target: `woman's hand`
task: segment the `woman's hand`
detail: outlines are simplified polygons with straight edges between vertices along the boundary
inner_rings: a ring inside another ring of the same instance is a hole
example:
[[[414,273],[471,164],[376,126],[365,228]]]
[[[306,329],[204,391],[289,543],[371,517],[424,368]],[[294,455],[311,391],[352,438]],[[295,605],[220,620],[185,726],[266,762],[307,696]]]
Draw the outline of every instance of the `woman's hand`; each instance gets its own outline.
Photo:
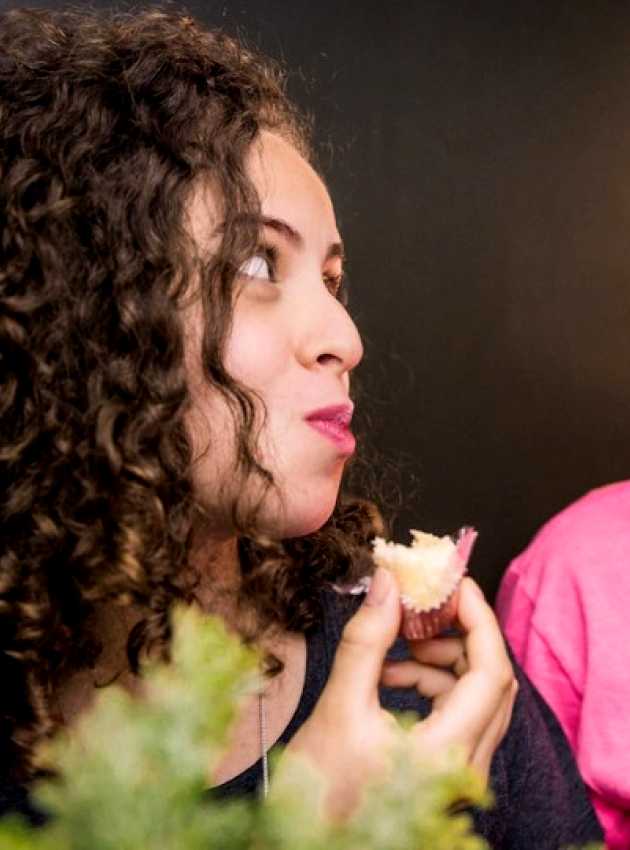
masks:
[[[305,754],[329,781],[327,811],[334,818],[345,817],[351,812],[366,781],[386,771],[396,720],[379,704],[378,685],[413,688],[434,699],[432,715],[414,725],[409,733],[420,754],[440,753],[456,744],[483,777],[487,778],[492,757],[508,727],[517,687],[496,618],[472,579],[464,578],[459,592],[458,619],[464,637],[409,642],[413,660],[384,663],[386,653],[398,634],[401,614],[398,593],[394,580],[386,570],[379,569],[374,576],[369,593],[360,609],[346,625],[336,653],[330,677],[311,716],[291,741],[287,750]]]
[[[414,660],[384,664],[381,682],[389,687],[416,687],[420,693],[433,699],[431,716],[413,726],[411,733],[420,753],[440,753],[453,744],[458,745],[477,772],[487,781],[493,756],[508,728],[518,687],[494,613],[485,600],[481,591],[472,579],[464,577],[459,592],[457,619],[463,636],[408,642]]]

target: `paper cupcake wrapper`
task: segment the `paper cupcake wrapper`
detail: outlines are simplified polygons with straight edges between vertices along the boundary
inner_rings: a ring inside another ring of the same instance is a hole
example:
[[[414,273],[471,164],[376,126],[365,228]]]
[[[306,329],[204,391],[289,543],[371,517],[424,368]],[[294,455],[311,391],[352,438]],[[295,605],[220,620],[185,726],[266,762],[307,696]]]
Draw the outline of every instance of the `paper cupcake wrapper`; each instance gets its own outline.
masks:
[[[458,583],[448,599],[437,608],[419,612],[412,608],[406,607],[402,601],[402,620],[400,632],[406,639],[417,640],[427,639],[437,635],[453,624],[457,610],[457,597]]]
[[[457,591],[462,578],[466,574],[468,562],[478,533],[474,528],[464,527],[454,536],[455,550],[453,556],[456,560],[457,576],[453,586],[439,604],[428,610],[417,610],[408,598],[401,596],[402,613],[401,634],[408,639],[417,640],[432,637],[443,631],[451,625],[455,617],[457,609]],[[371,576],[364,576],[352,585],[333,585],[334,589],[341,593],[355,595],[366,593],[371,583]]]

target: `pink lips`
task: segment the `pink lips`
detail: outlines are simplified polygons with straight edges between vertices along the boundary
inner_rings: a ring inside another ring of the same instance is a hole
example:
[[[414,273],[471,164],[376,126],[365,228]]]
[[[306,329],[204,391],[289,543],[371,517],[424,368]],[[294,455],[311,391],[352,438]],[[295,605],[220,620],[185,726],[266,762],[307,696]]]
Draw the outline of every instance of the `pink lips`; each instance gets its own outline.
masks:
[[[341,453],[345,455],[351,455],[355,449],[356,441],[349,427],[353,412],[353,406],[346,404],[341,404],[320,409],[307,414],[305,419],[312,427],[335,444]]]

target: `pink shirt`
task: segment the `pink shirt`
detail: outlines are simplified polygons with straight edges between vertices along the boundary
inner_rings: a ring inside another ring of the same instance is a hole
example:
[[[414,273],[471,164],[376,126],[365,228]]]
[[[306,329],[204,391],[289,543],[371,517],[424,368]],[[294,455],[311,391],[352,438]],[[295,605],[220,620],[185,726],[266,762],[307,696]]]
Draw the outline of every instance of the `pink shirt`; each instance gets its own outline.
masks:
[[[622,482],[594,490],[551,520],[538,534],[528,548],[512,562],[503,579],[497,601],[498,618],[517,657],[558,718],[568,738],[606,836],[609,850],[630,850],[630,482]]]

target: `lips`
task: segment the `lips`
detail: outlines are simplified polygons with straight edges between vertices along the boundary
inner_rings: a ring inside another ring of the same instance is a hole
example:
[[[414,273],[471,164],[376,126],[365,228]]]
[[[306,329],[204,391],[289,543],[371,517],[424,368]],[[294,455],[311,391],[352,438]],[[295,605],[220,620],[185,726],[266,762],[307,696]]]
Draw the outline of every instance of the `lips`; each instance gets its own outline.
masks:
[[[305,417],[307,423],[336,446],[343,455],[350,455],[355,451],[356,441],[349,427],[353,413],[353,406],[348,404],[331,406],[313,411]]]

